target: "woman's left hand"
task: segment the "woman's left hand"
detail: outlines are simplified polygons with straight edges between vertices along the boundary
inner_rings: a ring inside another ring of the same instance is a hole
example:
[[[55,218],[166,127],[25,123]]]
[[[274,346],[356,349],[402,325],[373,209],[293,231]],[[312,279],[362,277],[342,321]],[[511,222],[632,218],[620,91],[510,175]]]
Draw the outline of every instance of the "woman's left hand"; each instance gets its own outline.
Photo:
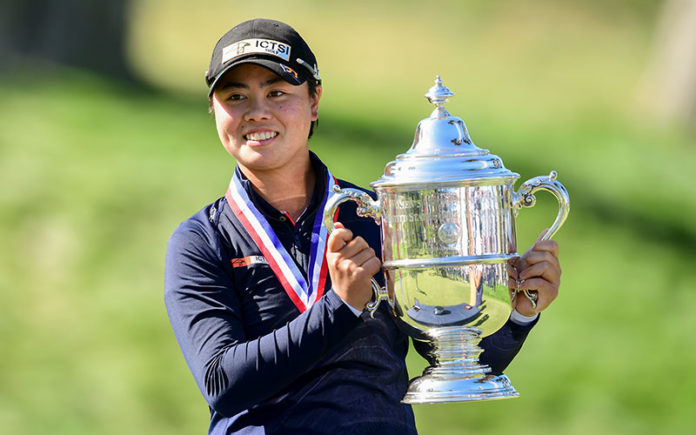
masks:
[[[558,243],[551,240],[540,241],[546,231],[545,229],[540,235],[535,244],[520,257],[516,264],[508,265],[509,279],[508,285],[512,294],[513,306],[520,314],[531,317],[547,308],[557,298],[560,284],[561,269],[558,257]],[[522,290],[535,291],[537,296],[536,307],[526,296]]]

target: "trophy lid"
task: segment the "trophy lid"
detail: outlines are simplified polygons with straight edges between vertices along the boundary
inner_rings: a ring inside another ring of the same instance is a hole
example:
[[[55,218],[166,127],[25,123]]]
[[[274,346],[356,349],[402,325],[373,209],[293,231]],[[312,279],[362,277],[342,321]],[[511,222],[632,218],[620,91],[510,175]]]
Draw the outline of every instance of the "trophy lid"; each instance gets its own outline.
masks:
[[[485,149],[478,148],[472,141],[464,122],[459,118],[451,115],[443,106],[454,93],[442,84],[441,78],[438,74],[434,84],[424,96],[436,107],[429,117],[420,121],[416,130],[414,141],[411,147],[406,153],[398,155],[395,160],[387,164],[384,175],[370,185],[374,188],[416,185],[422,187],[432,184],[460,185],[473,184],[506,184],[518,178],[519,174],[510,171],[504,167],[502,160]]]

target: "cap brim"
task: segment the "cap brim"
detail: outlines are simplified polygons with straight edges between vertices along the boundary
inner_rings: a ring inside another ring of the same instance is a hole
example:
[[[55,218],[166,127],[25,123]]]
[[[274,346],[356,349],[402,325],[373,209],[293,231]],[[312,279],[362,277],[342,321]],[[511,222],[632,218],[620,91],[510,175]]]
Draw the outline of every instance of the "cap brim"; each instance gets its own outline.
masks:
[[[296,71],[288,66],[273,60],[272,59],[251,57],[242,59],[232,62],[224,67],[218,74],[210,85],[208,96],[210,97],[213,93],[215,88],[222,77],[228,72],[239,65],[248,64],[255,64],[266,68],[279,76],[285,81],[293,85],[298,86],[305,82],[307,80]]]

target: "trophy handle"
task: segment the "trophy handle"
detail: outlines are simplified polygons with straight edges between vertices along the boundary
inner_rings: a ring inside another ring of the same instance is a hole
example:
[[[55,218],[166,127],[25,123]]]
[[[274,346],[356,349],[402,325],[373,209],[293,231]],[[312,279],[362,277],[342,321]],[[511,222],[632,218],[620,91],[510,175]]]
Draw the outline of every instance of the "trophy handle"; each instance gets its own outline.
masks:
[[[361,217],[372,217],[379,226],[381,218],[378,201],[373,201],[368,194],[360,190],[348,188],[342,189],[337,185],[334,185],[333,190],[334,194],[328,200],[324,210],[324,222],[329,234],[334,230],[334,217],[340,205],[348,201],[353,201],[358,203],[357,215]],[[372,277],[371,282],[375,300],[368,303],[366,307],[372,318],[378,308],[381,301],[386,301],[393,308],[395,303],[389,296],[387,289],[382,287]]]
[[[539,190],[544,190],[553,194],[557,199],[559,203],[559,211],[553,224],[540,240],[550,240],[564,223],[570,210],[570,201],[568,193],[565,187],[557,180],[557,172],[552,170],[548,176],[541,176],[535,177],[523,183],[518,192],[514,194],[513,201],[513,208],[516,216],[521,207],[531,207],[535,205],[536,201],[534,193]],[[535,291],[524,290],[525,294],[535,309],[538,295]]]

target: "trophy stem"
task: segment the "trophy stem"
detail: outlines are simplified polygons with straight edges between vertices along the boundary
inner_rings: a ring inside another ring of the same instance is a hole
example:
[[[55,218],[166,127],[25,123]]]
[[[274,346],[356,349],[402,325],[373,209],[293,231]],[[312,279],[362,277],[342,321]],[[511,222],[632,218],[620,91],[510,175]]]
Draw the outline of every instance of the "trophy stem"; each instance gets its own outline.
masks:
[[[489,400],[517,397],[519,395],[505,375],[495,376],[486,374],[491,371],[488,366],[479,364],[478,357],[483,351],[478,345],[481,339],[481,330],[471,327],[442,327],[429,329],[427,332],[432,341],[433,350],[430,352],[436,362],[424,370],[423,375],[412,380],[402,403],[416,404]]]

